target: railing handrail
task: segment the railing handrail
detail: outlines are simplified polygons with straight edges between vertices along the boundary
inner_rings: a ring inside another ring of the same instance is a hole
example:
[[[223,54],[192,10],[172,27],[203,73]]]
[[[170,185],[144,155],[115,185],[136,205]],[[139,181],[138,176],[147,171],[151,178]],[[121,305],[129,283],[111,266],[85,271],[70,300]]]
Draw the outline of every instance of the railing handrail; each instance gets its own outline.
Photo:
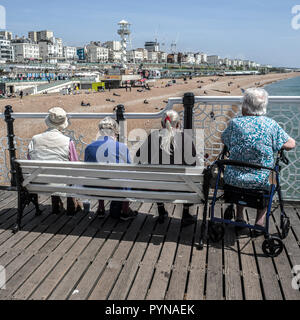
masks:
[[[161,118],[164,112],[172,108],[174,104],[179,104],[183,102],[181,98],[170,98],[165,108],[159,112],[155,113],[124,113],[125,119],[156,119]],[[68,113],[68,119],[102,119],[108,117],[116,118],[116,113]],[[45,119],[48,115],[48,113],[13,113],[12,116],[15,119]],[[4,119],[5,117],[3,113],[0,113],[0,118]]]
[[[183,104],[183,98],[179,97],[174,98],[169,98],[167,106],[159,112],[155,113],[124,113],[125,118],[129,120],[132,119],[158,119],[163,115],[165,111],[169,110],[176,104]],[[236,104],[238,105],[242,103],[243,96],[195,96],[195,103],[212,104]],[[116,118],[116,113],[68,113],[68,119],[102,119],[108,117]],[[293,103],[300,104],[300,96],[269,96],[269,103]],[[44,119],[49,113],[13,113],[13,119]],[[4,114],[0,112],[0,118],[4,120]]]
[[[231,104],[241,104],[242,102],[243,96],[196,96],[195,99],[195,103],[214,104],[222,104],[226,105],[226,103]],[[269,103],[300,103],[300,96],[269,96]]]

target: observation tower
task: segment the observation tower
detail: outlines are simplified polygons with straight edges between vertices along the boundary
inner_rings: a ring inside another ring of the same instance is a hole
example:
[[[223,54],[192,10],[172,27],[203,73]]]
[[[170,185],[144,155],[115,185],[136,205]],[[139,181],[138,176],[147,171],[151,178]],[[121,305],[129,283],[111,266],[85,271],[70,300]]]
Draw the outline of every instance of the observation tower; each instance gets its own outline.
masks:
[[[119,26],[118,33],[120,35],[121,39],[121,48],[122,46],[121,53],[122,51],[121,56],[122,67],[125,69],[127,69],[127,44],[129,40],[131,32],[130,27],[130,23],[124,20],[123,20],[118,23]]]

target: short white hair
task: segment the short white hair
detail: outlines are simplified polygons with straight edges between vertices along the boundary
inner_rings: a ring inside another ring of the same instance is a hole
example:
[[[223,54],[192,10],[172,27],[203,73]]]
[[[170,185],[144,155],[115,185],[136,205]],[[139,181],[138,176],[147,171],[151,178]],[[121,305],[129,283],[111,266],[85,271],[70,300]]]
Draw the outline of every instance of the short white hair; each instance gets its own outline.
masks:
[[[102,120],[99,124],[99,132],[100,136],[114,136],[116,137],[119,133],[119,126],[117,122],[113,119],[110,117],[106,117],[106,118]]]
[[[256,116],[261,116],[266,115],[267,112],[268,98],[269,97],[267,91],[261,88],[250,88],[245,91],[245,93],[243,98],[242,109],[244,114]]]

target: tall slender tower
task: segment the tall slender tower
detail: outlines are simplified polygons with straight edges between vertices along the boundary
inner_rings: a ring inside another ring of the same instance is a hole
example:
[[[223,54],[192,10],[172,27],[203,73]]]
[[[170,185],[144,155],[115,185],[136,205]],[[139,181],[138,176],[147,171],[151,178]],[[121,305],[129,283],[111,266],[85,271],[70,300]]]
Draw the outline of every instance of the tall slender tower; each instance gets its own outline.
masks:
[[[127,45],[131,32],[130,28],[130,24],[127,21],[123,20],[118,23],[119,26],[118,33],[120,35],[121,39],[122,53],[121,58],[122,62],[122,66],[125,70],[127,67]]]

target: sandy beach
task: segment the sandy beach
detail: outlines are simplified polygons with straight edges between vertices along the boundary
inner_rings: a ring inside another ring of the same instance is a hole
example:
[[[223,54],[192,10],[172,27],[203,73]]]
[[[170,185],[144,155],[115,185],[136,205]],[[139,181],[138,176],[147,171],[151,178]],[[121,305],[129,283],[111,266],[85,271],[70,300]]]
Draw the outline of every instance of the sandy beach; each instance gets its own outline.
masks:
[[[167,98],[174,97],[179,97],[188,92],[192,92],[196,95],[218,96],[223,95],[232,95],[236,96],[242,94],[241,89],[245,89],[255,86],[262,86],[277,81],[300,76],[300,73],[288,73],[284,74],[273,74],[253,76],[211,77],[194,78],[185,82],[181,79],[176,80],[177,83],[167,87],[168,80],[157,80],[154,87],[150,91],[138,92],[139,88],[132,88],[131,92],[121,89],[117,89],[110,92],[88,94],[84,92],[78,95],[70,95],[52,94],[36,96],[27,96],[22,99],[16,98],[0,101],[0,109],[2,113],[6,105],[12,105],[14,112],[47,112],[51,107],[58,106],[64,108],[67,112],[80,113],[90,113],[113,112],[114,107],[119,104],[124,104],[127,112],[157,112],[166,106]],[[30,138],[34,135],[46,129],[43,120],[17,120],[15,124],[16,135],[23,138]],[[97,133],[97,126],[98,120],[87,121],[83,120],[77,120],[71,124],[70,129],[75,130],[77,135],[81,134],[85,137],[84,141],[89,142],[94,139]],[[159,121],[136,120],[128,122],[128,129],[139,128],[149,129],[159,126]],[[1,120],[1,137],[6,136],[6,128]],[[86,103],[90,103],[92,107],[81,107],[82,100]],[[147,104],[143,103],[146,99]],[[114,100],[112,102],[106,99]]]

